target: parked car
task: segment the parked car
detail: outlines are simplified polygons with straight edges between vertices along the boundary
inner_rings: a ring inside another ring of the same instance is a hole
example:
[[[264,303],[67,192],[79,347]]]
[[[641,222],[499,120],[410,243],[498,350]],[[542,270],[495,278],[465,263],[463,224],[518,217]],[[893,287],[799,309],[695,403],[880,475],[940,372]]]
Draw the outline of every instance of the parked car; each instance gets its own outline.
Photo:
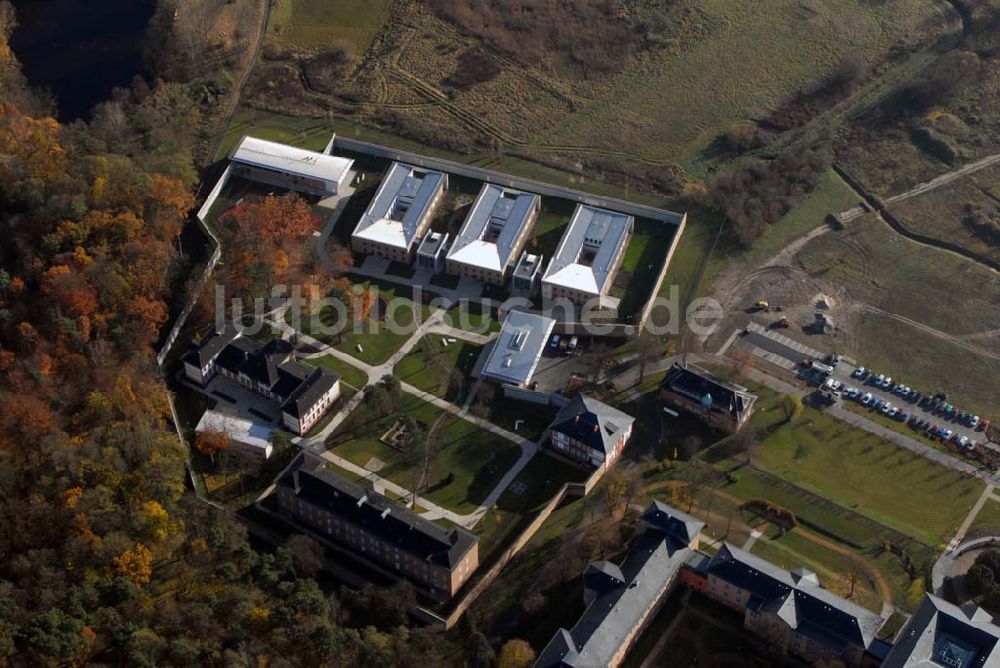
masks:
[[[980,423],[980,419],[978,415],[973,415],[970,420],[969,427],[973,429],[976,429]]]
[[[896,419],[902,422],[907,422],[910,418],[910,413],[904,410],[900,409],[896,416]]]
[[[967,448],[970,440],[967,436],[961,435],[957,440],[959,447]]]
[[[874,398],[873,393],[867,392],[860,398],[860,403],[865,406],[869,406],[873,402]]]
[[[558,349],[560,340],[560,336],[557,334],[551,338],[551,348],[556,349]]]
[[[864,366],[856,368],[851,374],[851,377],[856,378],[864,378],[868,373],[868,371]]]

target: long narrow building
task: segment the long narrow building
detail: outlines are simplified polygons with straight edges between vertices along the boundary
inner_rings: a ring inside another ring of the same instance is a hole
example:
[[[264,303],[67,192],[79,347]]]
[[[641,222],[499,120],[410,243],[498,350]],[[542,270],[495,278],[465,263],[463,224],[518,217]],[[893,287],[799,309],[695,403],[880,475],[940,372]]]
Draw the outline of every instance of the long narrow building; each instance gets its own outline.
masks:
[[[426,589],[429,595],[444,599],[454,595],[478,567],[478,537],[461,528],[446,529],[420,517],[409,509],[377,493],[369,486],[362,486],[335,473],[324,458],[303,450],[276,482],[277,500],[281,514],[293,523],[310,529],[317,537],[350,549],[360,558],[407,578]]]

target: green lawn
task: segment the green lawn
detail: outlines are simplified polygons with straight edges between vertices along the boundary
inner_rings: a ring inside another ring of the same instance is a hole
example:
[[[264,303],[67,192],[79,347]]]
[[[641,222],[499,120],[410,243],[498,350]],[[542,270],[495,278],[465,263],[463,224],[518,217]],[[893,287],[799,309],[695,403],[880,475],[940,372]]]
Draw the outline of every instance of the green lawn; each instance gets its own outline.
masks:
[[[533,440],[537,440],[554,419],[558,409],[554,407],[541,405],[523,401],[519,401],[504,397],[499,391],[490,405],[488,418],[491,422],[508,430],[513,431],[526,438]],[[514,430],[518,420],[523,420],[519,429]]]
[[[335,453],[363,467],[374,456],[385,464],[378,474],[410,490],[416,484],[422,465],[420,458],[387,446],[377,440],[399,416],[409,415],[428,428],[444,415],[437,428],[439,451],[430,468],[429,486],[422,496],[459,513],[473,512],[520,455],[519,447],[462,419],[445,413],[432,405],[403,393],[399,398],[398,410],[387,416],[359,425],[338,429],[327,442]]]
[[[348,46],[360,57],[383,23],[390,0],[281,0],[274,3],[268,27],[268,39],[282,45],[318,49],[337,44]]]
[[[640,311],[642,307],[648,300],[671,243],[676,230],[675,226],[644,219],[638,219],[635,224],[635,230],[621,263],[621,267],[611,294],[622,300],[619,309],[619,319],[625,321]]]
[[[447,337],[439,335],[427,335],[396,366],[394,370],[395,377],[420,389],[440,397],[456,401],[460,400],[468,387],[469,379],[468,375],[482,349],[481,345],[459,339],[445,346],[443,342]]]
[[[325,367],[341,375],[341,386],[349,386],[355,390],[361,390],[369,383],[365,372],[352,365],[347,363],[332,355],[325,355],[325,356],[304,360],[309,364]],[[345,392],[349,387],[343,387]]]
[[[859,430],[829,416],[807,408],[800,419],[788,426],[780,428],[764,441],[757,455],[757,464],[776,475],[932,546],[947,543],[981,491],[981,483],[940,466],[871,434]]]
[[[994,532],[1000,532],[1000,502],[991,499],[987,501],[974,520],[968,532],[971,536],[977,533]]]
[[[565,482],[581,482],[586,479],[587,473],[538,452],[528,463],[515,479],[515,483],[519,481],[527,486],[521,494],[516,494],[508,487],[475,528],[474,532],[480,537],[480,562],[496,547],[503,545],[522,519],[548,502]]]
[[[484,310],[480,304],[474,301],[463,300],[448,311],[445,322],[453,327],[478,334],[488,335],[500,330],[501,324],[494,316],[491,310]]]
[[[354,322],[337,333],[337,310],[327,305],[319,313],[302,314],[301,331],[371,365],[379,365],[388,360],[412,335],[414,329],[431,314],[427,306],[412,301],[409,289],[384,282],[375,285],[371,280],[359,283],[365,288],[377,287],[379,300],[389,305],[389,312],[393,317],[394,326],[390,327],[386,317],[376,318],[377,309],[373,307],[371,317],[361,322]],[[324,327],[331,329],[326,332],[322,331]],[[415,324],[414,315],[419,319]]]

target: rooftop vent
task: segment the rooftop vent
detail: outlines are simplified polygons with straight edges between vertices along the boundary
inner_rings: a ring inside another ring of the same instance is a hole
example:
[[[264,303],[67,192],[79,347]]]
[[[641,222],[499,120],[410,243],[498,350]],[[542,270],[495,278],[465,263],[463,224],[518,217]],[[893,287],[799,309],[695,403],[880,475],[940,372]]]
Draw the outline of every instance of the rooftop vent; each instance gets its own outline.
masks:
[[[364,494],[358,501],[356,505],[359,509],[368,499],[367,494]]]
[[[385,520],[388,515],[390,514],[391,508],[387,507],[382,513],[380,517],[380,519]]]

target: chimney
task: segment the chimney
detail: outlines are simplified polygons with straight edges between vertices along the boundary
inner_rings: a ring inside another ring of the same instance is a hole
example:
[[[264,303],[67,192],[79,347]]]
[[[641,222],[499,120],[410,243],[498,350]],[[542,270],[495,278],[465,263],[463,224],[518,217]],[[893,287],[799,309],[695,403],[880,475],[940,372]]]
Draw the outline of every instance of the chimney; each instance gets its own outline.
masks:
[[[387,507],[381,514],[380,519],[385,521],[386,517],[390,514],[391,509]]]
[[[367,494],[364,494],[358,501],[356,505],[359,509],[368,499],[368,498]]]

